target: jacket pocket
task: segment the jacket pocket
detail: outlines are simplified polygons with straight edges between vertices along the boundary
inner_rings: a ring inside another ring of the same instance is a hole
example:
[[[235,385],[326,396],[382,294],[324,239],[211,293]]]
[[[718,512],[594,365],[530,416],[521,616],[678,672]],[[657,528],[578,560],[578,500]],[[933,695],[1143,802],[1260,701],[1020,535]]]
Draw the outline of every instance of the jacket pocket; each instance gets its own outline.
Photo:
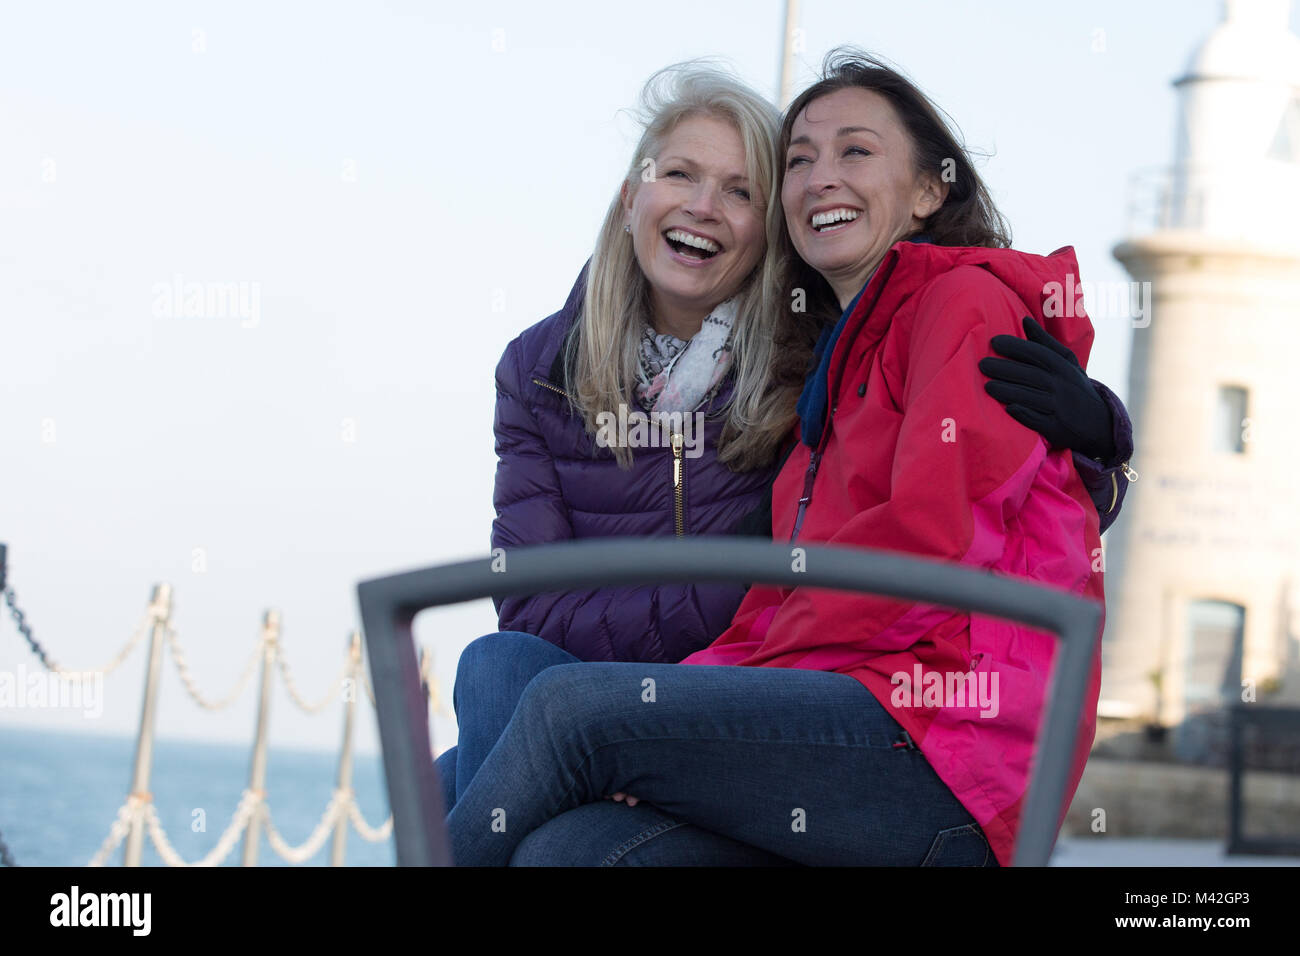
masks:
[[[972,823],[939,830],[921,866],[982,867],[996,864],[990,862],[992,854],[986,838],[977,824]]]

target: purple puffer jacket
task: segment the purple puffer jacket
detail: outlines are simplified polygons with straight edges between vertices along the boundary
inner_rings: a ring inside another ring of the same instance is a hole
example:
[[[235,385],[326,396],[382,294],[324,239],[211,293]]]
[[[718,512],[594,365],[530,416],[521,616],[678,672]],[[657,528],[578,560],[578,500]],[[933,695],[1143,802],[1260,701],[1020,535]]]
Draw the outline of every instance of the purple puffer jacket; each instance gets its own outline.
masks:
[[[567,403],[563,344],[578,320],[585,284],[585,266],[561,310],[526,330],[508,345],[496,369],[497,398],[494,427],[498,460],[495,480],[492,549],[508,549],[565,540],[614,536],[672,536],[678,533],[679,516],[673,488],[674,454],[668,447],[636,448],[631,470],[620,469],[610,450],[599,447]],[[743,585],[674,585],[617,587],[508,598],[497,601],[500,630],[522,631],[544,638],[586,661],[675,662],[709,644],[727,628],[745,593]],[[701,457],[682,457],[685,481],[680,520],[682,534],[770,534],[770,486],[779,466],[737,474],[716,460],[716,446],[724,419],[707,417]],[[1122,466],[1098,463],[1076,453],[1073,460],[1100,513],[1102,531],[1118,517],[1127,481],[1117,476]],[[1127,462],[1133,451],[1131,427],[1124,405],[1107,389],[1096,382],[1113,415],[1118,462]],[[730,377],[702,410],[717,413],[732,391]]]
[[[674,451],[668,447],[635,448],[631,470],[620,469],[610,450],[598,446],[562,393],[568,385],[563,365],[563,342],[578,319],[586,275],[585,267],[562,310],[525,331],[508,345],[496,371],[497,400],[494,426],[498,461],[494,493],[493,550],[564,540],[613,536],[673,536],[678,533],[678,507],[674,492]],[[538,635],[586,661],[675,662],[712,642],[729,624],[744,594],[743,585],[674,584],[574,591],[505,599],[498,604],[500,628]],[[681,456],[685,487],[680,521],[683,534],[727,534],[736,532],[743,518],[761,507],[777,468],[735,473],[716,460],[716,447],[724,419],[707,418],[700,457]],[[731,393],[730,377],[701,411],[717,411]]]

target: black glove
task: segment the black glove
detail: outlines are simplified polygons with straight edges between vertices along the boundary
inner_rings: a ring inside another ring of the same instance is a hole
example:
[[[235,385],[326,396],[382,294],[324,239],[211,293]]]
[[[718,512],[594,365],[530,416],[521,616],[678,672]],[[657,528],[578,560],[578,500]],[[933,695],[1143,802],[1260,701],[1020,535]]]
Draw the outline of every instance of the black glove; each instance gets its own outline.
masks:
[[[1090,458],[1109,461],[1115,456],[1112,412],[1098,393],[1072,351],[1054,338],[1031,317],[1022,319],[1028,341],[1009,335],[996,335],[991,340],[992,349],[1007,358],[984,358],[978,363],[980,371],[994,381],[985,383],[985,391],[1006,406],[1006,411],[1018,421],[1043,435],[1052,447],[1068,448]]]

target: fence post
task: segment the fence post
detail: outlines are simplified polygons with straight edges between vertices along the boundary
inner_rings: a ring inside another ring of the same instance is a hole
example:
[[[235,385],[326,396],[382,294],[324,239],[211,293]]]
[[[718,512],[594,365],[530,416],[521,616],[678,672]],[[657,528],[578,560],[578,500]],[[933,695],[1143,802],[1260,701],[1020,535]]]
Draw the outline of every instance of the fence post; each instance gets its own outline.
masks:
[[[171,586],[163,583],[155,585],[151,600],[153,617],[144,698],[135,754],[130,795],[151,801],[149,792],[156,707],[163,653],[166,641],[165,633],[171,613]],[[145,822],[143,816],[137,815],[133,821],[124,848],[123,865],[127,867],[139,867],[143,844]]]
[[[349,661],[347,689],[344,695],[345,719],[342,747],[338,769],[336,789],[351,798],[352,758],[352,747],[355,713],[361,661],[361,640],[359,631],[354,630],[349,637]],[[349,821],[347,814],[341,814],[335,826],[331,855],[331,866],[343,867]]]
[[[267,756],[267,739],[271,685],[278,645],[280,622],[279,612],[273,609],[265,612],[263,626],[263,650],[261,687],[254,748],[250,771],[249,789],[258,795],[260,802],[248,824],[244,840],[242,865],[246,867],[256,866],[259,830],[266,812],[265,793],[265,776]]]
[[[436,689],[435,683],[436,677],[432,672],[432,656],[428,647],[424,646],[420,648],[419,669],[421,688],[425,695],[426,706],[431,705]],[[432,723],[430,723],[429,735],[432,754],[436,755],[436,746],[434,738]],[[425,716],[427,721],[429,716],[427,710]]]

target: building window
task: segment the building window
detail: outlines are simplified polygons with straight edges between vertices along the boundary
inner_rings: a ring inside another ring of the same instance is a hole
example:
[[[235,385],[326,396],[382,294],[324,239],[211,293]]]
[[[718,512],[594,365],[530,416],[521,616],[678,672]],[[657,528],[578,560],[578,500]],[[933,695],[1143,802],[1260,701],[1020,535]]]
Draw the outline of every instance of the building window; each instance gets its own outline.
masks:
[[[1246,448],[1244,438],[1247,422],[1247,390],[1237,386],[1219,386],[1213,431],[1213,447],[1216,452],[1236,454],[1242,454]]]
[[[1184,703],[1188,711],[1221,707],[1234,701],[1240,693],[1245,609],[1240,605],[1220,601],[1207,600],[1191,602],[1188,607],[1188,624],[1184,673]]]

